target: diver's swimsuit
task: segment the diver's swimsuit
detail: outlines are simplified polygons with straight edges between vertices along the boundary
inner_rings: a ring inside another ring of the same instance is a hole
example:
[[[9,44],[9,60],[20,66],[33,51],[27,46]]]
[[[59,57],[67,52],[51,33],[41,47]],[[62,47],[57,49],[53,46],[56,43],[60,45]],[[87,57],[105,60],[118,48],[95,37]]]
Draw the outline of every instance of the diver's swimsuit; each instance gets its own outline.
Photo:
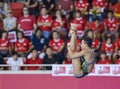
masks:
[[[94,61],[90,63],[85,60],[84,56],[83,56],[81,57],[80,58],[81,62],[82,62],[81,68],[83,72],[83,74],[81,75],[76,75],[77,78],[81,78],[89,74],[88,70],[88,66],[89,66],[95,63],[96,61],[95,59]]]

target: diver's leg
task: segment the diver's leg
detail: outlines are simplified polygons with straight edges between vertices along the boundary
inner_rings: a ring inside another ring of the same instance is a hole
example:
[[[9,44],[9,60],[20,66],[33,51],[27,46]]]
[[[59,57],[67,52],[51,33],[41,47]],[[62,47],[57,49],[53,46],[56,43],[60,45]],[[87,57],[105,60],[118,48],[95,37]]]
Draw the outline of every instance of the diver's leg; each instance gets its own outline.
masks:
[[[84,74],[81,68],[81,62],[79,58],[75,58],[77,59],[72,59],[73,72],[73,73],[76,78],[80,78],[83,77]],[[71,50],[71,49],[68,45],[68,54]]]
[[[70,41],[70,45],[69,45],[71,49],[73,52],[76,51],[77,45],[77,34],[75,30],[70,30],[71,37]]]
[[[84,74],[81,68],[81,62],[79,58],[77,59],[73,59],[72,62],[73,69],[73,73],[76,78],[80,78],[83,77]]]
[[[76,78],[81,78],[83,76],[83,72],[81,68],[81,62],[79,58],[75,58],[77,59],[72,59],[73,73]],[[77,44],[77,35],[76,31],[71,29],[70,31],[71,37],[70,43],[66,46],[68,46],[68,52],[70,55],[70,52],[74,52],[72,53],[76,52]]]

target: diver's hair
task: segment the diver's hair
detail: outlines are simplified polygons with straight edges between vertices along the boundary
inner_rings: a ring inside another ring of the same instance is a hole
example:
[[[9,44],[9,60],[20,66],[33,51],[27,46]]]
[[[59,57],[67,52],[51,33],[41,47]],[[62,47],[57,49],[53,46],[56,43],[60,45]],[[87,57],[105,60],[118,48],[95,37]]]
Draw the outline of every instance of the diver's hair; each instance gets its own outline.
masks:
[[[87,37],[83,37],[82,40],[84,40],[84,41],[88,46],[89,47],[90,47],[91,49],[92,45],[93,40],[91,38]]]
[[[92,32],[92,38],[91,39],[95,38],[94,37],[93,32],[94,31],[90,29],[86,31],[85,32],[82,38],[86,37],[85,38],[87,37],[90,38],[88,35],[89,32]]]

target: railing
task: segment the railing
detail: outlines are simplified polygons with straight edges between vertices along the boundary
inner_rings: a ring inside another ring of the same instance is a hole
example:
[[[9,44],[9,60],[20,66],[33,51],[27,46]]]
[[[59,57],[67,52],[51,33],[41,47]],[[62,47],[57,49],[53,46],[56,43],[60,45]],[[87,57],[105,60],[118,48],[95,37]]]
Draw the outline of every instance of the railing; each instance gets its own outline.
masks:
[[[29,67],[37,67],[41,66],[39,67],[43,69],[37,70],[13,70],[15,71],[11,70],[7,70],[7,69],[6,70],[2,70],[1,69],[0,74],[52,74],[54,76],[73,76],[73,69],[71,64],[22,64],[24,65],[14,66],[13,67],[20,67],[18,68],[24,67],[22,68]],[[95,64],[94,68],[93,69],[89,75],[87,76],[120,76],[120,64]],[[6,68],[9,68],[11,67],[12,68],[12,66],[10,65],[5,64],[7,65],[0,65],[0,69],[2,67]],[[49,67],[53,70],[46,70],[47,67]]]
[[[43,67],[52,67],[53,64],[30,64],[16,65],[11,65],[5,64],[7,65],[0,65],[0,67],[6,68],[13,67],[11,66],[16,67],[42,67],[42,69],[40,70],[11,70],[7,69],[3,70],[0,70],[0,74],[51,74],[52,72],[52,70],[47,70]]]
[[[52,66],[54,64],[24,64],[22,65],[16,65],[19,66]],[[6,65],[0,65],[0,67],[9,67],[13,65],[4,64]],[[61,64],[56,64],[59,65]]]

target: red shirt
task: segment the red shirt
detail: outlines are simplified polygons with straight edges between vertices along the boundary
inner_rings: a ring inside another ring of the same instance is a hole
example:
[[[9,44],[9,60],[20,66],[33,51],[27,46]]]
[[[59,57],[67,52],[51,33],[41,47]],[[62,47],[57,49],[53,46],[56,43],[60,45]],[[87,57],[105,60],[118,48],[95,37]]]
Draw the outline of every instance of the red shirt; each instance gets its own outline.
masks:
[[[99,59],[98,64],[112,64],[111,60],[107,59],[106,60],[102,61],[104,60],[100,60]]]
[[[115,42],[115,47],[116,47],[120,48],[120,38],[118,38]]]
[[[10,43],[8,39],[5,40],[1,39],[0,40],[0,47],[4,47],[8,48],[10,45]]]
[[[87,26],[87,22],[84,18],[80,17],[82,18],[76,18],[71,21],[71,23],[73,23],[77,25],[77,30],[80,31],[84,31],[86,26]]]
[[[116,60],[115,63],[116,64],[120,64],[120,58]]]
[[[92,48],[96,48],[100,46],[100,42],[99,39],[95,38],[92,43]]]
[[[75,7],[79,9],[81,12],[86,6],[87,8],[89,4],[88,3],[88,2],[83,0],[84,1],[79,1],[75,2]]]
[[[72,1],[74,0],[57,0],[57,1],[56,3],[58,8],[58,5],[61,5],[61,9],[67,11],[69,11],[71,4],[72,6],[74,2]]]
[[[64,41],[61,39],[60,39],[56,41],[54,40],[50,40],[49,45],[51,48],[52,46],[53,51],[57,51],[61,48],[60,47],[65,45]]]
[[[49,22],[52,22],[52,17],[49,15],[45,15],[47,16],[39,16],[37,22],[45,22],[43,23],[47,22],[45,23]],[[39,26],[39,28],[41,28],[43,30],[50,31],[50,27],[48,26]]]
[[[60,22],[60,20],[59,22],[56,18],[55,20],[53,20],[52,24],[52,28],[61,27],[67,28],[67,24],[65,19],[62,19],[63,26]]]
[[[8,39],[2,40],[4,39],[0,39],[0,47],[9,47],[10,45],[10,43]]]
[[[116,5],[117,4],[113,5],[110,3],[109,5],[109,9],[113,11],[115,11]]]
[[[35,20],[34,16],[30,16],[26,17],[20,17],[19,22],[18,20],[18,24],[20,24],[22,29],[25,30],[34,30],[34,24],[36,24],[36,20]]]
[[[113,18],[113,20],[107,19],[104,21],[104,25],[108,27],[106,28],[111,31],[115,30],[116,26],[119,26],[119,22],[117,18]]]
[[[108,45],[107,43],[103,43],[102,47],[102,51],[104,51],[105,52],[107,56],[112,54],[114,51],[114,44],[112,44]]]
[[[17,52],[23,52],[21,53],[25,52],[28,52],[30,46],[32,45],[28,39],[24,38],[22,41],[18,40],[15,44],[16,49],[17,47]]]
[[[34,61],[31,57],[30,59],[27,59],[26,64],[43,64],[43,60],[39,59],[41,58],[36,58]],[[39,66],[30,66],[29,65],[28,70],[38,70]]]
[[[115,6],[115,13],[120,14],[120,2],[118,2]]]
[[[98,25],[95,24],[95,22],[91,22],[89,26],[89,29],[95,31],[102,31],[103,29],[103,24],[101,23]]]
[[[64,64],[72,64],[72,60],[67,60],[67,58],[64,62],[66,63]]]
[[[97,0],[93,0],[93,4],[92,2],[93,6],[98,7],[106,7],[107,5],[107,4],[106,0],[100,0],[102,1]]]

